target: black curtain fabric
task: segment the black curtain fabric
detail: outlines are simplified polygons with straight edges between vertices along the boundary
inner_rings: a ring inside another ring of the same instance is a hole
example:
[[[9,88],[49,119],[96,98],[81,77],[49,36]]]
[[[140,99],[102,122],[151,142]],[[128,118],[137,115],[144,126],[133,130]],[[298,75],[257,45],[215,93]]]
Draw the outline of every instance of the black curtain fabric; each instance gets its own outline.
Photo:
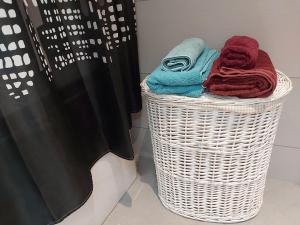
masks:
[[[81,206],[88,198],[92,190],[92,183],[90,169],[97,159],[110,151],[126,159],[134,159],[129,132],[131,124],[130,113],[139,111],[141,107],[134,1],[128,0],[0,0],[0,174],[0,225],[46,225],[56,223]]]

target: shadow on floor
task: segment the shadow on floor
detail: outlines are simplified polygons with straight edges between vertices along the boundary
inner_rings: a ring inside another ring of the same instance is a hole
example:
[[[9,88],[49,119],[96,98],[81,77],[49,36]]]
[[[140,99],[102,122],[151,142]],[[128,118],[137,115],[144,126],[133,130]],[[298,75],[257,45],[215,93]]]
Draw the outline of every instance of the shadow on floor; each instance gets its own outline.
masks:
[[[153,157],[147,156],[145,156],[141,154],[137,162],[137,170],[140,177],[141,182],[148,184],[152,189],[155,194],[158,195],[157,183],[155,171],[155,167],[153,159]]]
[[[132,198],[128,192],[126,192],[122,197],[119,202],[121,204],[127,207],[132,207]]]
[[[143,183],[151,187],[151,188],[157,197],[158,197],[157,181],[156,179],[154,162],[152,157],[140,155],[137,160],[137,171],[138,175],[137,179],[138,179]],[[122,197],[119,202],[121,204],[126,207],[131,208],[133,199],[130,193],[126,192]]]

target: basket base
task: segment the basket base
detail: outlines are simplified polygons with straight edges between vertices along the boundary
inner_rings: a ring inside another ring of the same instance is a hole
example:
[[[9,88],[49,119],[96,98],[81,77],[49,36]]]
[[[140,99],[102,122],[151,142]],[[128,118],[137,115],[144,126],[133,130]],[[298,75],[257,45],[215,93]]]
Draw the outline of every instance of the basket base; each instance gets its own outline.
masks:
[[[256,210],[252,211],[252,213],[251,214],[233,217],[224,217],[212,216],[197,214],[199,215],[191,214],[190,214],[179,209],[174,208],[174,206],[169,204],[159,195],[159,198],[163,206],[169,210],[170,211],[174,213],[189,219],[197,220],[205,222],[222,223],[229,223],[227,224],[233,223],[246,222],[244,221],[250,220],[257,216],[261,208],[262,204],[262,202],[260,205]]]

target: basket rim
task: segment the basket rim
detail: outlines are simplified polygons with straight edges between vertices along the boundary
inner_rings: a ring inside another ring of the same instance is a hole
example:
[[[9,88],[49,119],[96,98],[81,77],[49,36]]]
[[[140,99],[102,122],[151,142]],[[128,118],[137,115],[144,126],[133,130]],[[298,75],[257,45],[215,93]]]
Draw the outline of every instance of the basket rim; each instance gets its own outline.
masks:
[[[276,70],[278,82],[277,81],[277,86],[273,94],[268,97],[264,98],[247,98],[229,97],[213,95],[208,93],[204,93],[201,97],[197,98],[182,96],[175,95],[157,94],[151,92],[146,82],[149,76],[149,75],[141,82],[142,94],[148,97],[150,97],[159,101],[169,103],[167,104],[174,103],[181,103],[185,105],[203,104],[207,105],[224,106],[240,106],[261,104],[265,103],[269,103],[280,100],[289,94],[293,88],[291,79],[287,75],[280,71]]]

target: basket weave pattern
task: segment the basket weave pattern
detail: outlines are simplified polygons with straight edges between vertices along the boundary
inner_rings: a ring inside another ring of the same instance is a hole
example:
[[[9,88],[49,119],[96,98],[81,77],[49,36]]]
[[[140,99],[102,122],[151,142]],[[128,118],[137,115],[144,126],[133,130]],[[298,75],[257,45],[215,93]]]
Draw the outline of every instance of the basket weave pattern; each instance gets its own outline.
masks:
[[[257,214],[262,204],[266,177],[273,145],[280,116],[284,98],[292,88],[290,80],[282,73],[278,71],[278,85],[272,96],[262,99],[248,99],[224,98],[207,95],[198,99],[168,95],[157,95],[150,92],[145,82],[142,82],[143,93],[146,97],[147,106],[158,184],[159,196],[165,207],[178,214],[191,218],[206,221],[228,223],[248,220]]]

